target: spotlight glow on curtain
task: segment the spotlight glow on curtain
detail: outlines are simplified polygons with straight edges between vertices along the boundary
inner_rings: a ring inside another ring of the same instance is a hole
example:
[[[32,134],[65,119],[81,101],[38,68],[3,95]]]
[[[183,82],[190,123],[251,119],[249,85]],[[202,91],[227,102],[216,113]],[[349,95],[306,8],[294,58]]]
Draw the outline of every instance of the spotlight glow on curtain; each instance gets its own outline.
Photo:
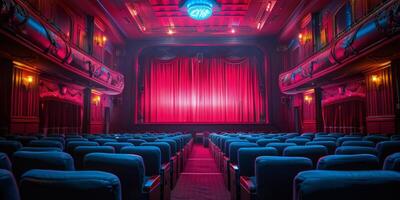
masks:
[[[231,59],[219,57],[203,58],[200,60],[194,57],[178,57],[167,61],[153,59],[145,66],[143,87],[141,94],[141,110],[139,120],[144,123],[249,123],[247,124],[265,122],[265,112],[262,93],[260,90],[260,72],[257,71],[257,61],[255,57],[248,57],[237,59]]]

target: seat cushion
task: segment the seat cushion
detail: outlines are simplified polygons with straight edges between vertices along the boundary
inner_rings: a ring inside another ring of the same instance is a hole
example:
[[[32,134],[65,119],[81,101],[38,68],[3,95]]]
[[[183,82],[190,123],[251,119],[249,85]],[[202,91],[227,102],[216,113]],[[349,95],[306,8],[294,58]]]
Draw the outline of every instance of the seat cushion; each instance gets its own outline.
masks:
[[[121,186],[118,177],[110,173],[95,171],[67,171],[45,170],[30,170],[21,177],[20,188],[22,199],[27,200],[73,200],[86,200],[90,199],[103,200],[121,200]]]
[[[384,162],[383,169],[386,170],[390,170],[399,171],[400,173],[400,153],[395,153],[393,154],[392,154],[387,157],[386,158]]]
[[[380,169],[379,160],[376,156],[369,154],[357,154],[353,155],[329,155],[321,158],[318,163],[317,168],[317,169],[322,170],[376,170]]]
[[[345,200],[358,199],[369,200],[373,200],[377,199],[382,200],[393,200],[398,199],[398,193],[400,186],[400,173],[391,171],[341,171],[318,170],[309,171],[301,172],[295,177],[294,184],[295,191],[293,200],[339,200],[337,199]]]
[[[8,170],[2,169],[0,169],[0,199],[5,200],[20,200],[19,191],[18,192],[18,187],[12,173]]]

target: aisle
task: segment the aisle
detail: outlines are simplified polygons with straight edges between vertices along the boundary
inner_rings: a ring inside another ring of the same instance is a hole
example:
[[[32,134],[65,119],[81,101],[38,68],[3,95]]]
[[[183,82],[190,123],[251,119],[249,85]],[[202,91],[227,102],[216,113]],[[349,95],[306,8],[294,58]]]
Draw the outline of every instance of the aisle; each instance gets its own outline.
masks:
[[[222,174],[218,171],[217,166],[212,157],[208,149],[199,144],[195,144],[192,151],[183,173],[181,174],[179,179],[175,188],[172,192],[172,200],[229,200],[229,192],[224,186]]]

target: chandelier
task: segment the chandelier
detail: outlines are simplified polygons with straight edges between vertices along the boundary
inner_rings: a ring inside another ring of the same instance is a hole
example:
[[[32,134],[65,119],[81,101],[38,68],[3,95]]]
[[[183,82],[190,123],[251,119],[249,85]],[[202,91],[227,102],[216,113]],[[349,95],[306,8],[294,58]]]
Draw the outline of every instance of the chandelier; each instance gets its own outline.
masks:
[[[212,16],[214,6],[217,5],[216,1],[214,0],[187,0],[182,4],[186,7],[188,15],[193,19],[198,20],[205,20]]]

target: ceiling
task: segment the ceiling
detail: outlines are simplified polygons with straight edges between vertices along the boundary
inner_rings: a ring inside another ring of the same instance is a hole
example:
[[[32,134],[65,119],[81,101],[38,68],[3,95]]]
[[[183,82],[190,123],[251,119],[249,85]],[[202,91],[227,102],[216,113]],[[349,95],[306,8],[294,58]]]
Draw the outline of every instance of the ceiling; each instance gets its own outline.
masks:
[[[277,34],[287,21],[291,13],[296,7],[298,0],[216,0],[220,5],[219,9],[214,10],[213,16],[203,21],[198,21],[189,17],[185,9],[178,7],[182,0],[97,0],[97,3],[126,37],[131,38],[145,38],[171,36],[206,37],[213,36],[217,37],[232,36],[263,36]]]

